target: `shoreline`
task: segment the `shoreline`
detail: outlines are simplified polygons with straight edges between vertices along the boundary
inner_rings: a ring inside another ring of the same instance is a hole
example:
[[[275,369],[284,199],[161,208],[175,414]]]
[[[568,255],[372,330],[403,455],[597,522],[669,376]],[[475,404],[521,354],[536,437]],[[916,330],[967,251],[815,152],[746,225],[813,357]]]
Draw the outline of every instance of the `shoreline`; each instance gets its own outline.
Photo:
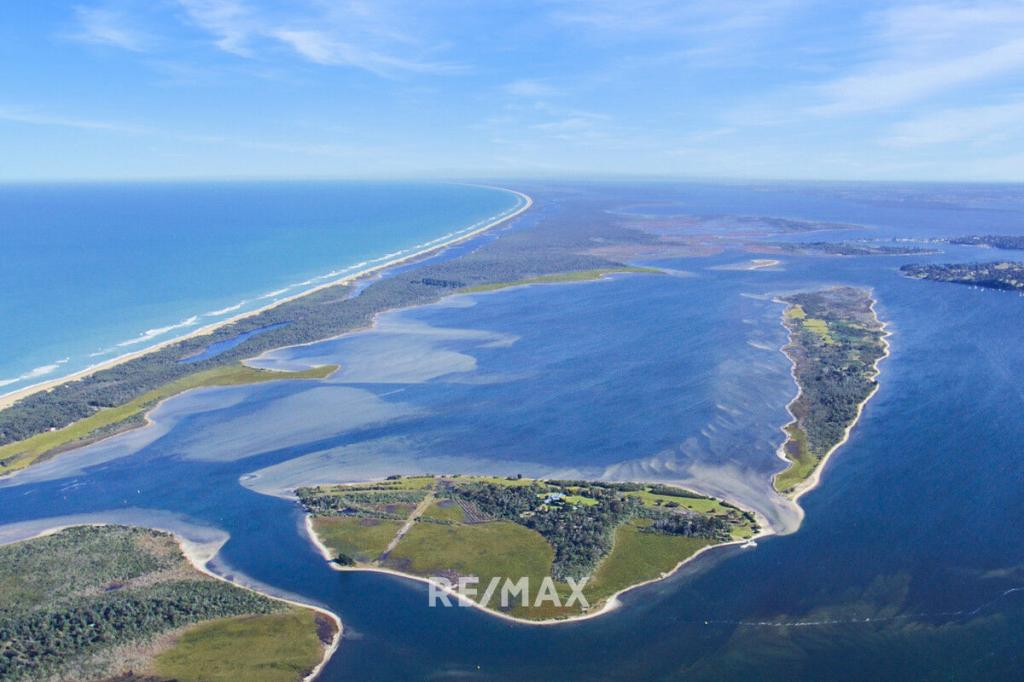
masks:
[[[855,426],[859,423],[865,407],[881,386],[880,380],[881,372],[880,363],[891,355],[888,338],[893,333],[887,329],[888,323],[879,319],[875,307],[877,300],[873,298],[869,308],[881,326],[884,353],[872,363],[874,373],[875,387],[858,405],[854,419],[845,427],[843,438],[831,447],[821,459],[808,477],[798,484],[787,494],[779,492],[778,494],[793,501],[798,509],[800,523],[794,531],[798,530],[805,516],[805,511],[799,504],[799,498],[814,489],[820,484],[823,470],[831,458],[849,439]],[[792,342],[792,334],[782,321],[782,325],[787,331],[787,341],[779,350],[791,361],[790,373],[798,389],[797,395],[787,404],[786,409],[792,419],[779,428],[786,436],[776,451],[776,455],[788,464],[792,463],[785,455],[785,446],[791,441],[786,428],[798,421],[791,408],[803,394],[803,389],[796,375],[796,361],[785,350]],[[773,484],[776,477],[786,469],[772,475]],[[776,298],[776,302],[787,303]]]
[[[83,379],[96,373],[138,358],[185,340],[210,333],[222,327],[328,288],[349,283],[389,268],[416,260],[477,236],[521,215],[533,206],[533,199],[529,195],[512,189],[492,187],[513,194],[520,198],[524,203],[513,211],[482,226],[454,236],[444,241],[363,269],[245,312],[209,324],[182,335],[103,361],[69,374],[37,383],[0,395],[0,410],[6,409],[20,400],[36,393],[46,391],[62,384]]]
[[[307,675],[302,678],[302,682],[311,682],[316,679],[324,667],[339,649],[344,630],[342,622],[338,615],[322,607],[266,593],[249,586],[230,580],[211,571],[207,565],[219,552],[229,538],[225,539],[210,549],[204,550],[202,546],[168,529],[150,526],[133,526],[128,524],[106,523],[91,523],[63,524],[44,529],[33,535],[17,540],[11,544],[28,541],[56,534],[66,529],[80,527],[98,527],[121,526],[150,529],[166,533],[174,538],[188,563],[198,572],[208,577],[278,602],[313,611],[331,619],[335,624],[336,630],[330,646],[326,646],[320,662]],[[211,622],[218,619],[212,619],[204,622]]]
[[[340,572],[367,572],[383,574],[430,585],[456,599],[461,607],[470,607],[475,608],[488,615],[515,624],[535,626],[553,626],[574,623],[596,618],[617,610],[623,605],[619,597],[633,590],[668,579],[677,573],[686,565],[710,550],[745,544],[775,534],[768,526],[762,526],[763,530],[747,539],[741,539],[705,546],[679,562],[670,570],[656,577],[622,588],[606,598],[599,610],[574,616],[538,620],[516,617],[481,604],[459,593],[451,587],[436,582],[428,578],[387,568],[377,567],[348,567],[338,565],[313,528],[312,522],[313,516],[307,513],[303,516],[308,539],[321,555],[331,569]],[[758,512],[752,512],[759,522],[763,520]]]

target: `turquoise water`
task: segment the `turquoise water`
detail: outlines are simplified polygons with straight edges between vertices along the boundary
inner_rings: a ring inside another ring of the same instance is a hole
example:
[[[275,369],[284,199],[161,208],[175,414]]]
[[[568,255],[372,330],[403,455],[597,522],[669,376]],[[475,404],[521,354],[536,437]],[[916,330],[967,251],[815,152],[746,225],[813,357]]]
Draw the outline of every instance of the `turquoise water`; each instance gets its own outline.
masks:
[[[477,226],[518,207],[522,201],[512,193],[490,188],[444,184],[337,182],[62,184],[0,186],[0,393],[57,377],[182,334],[420,248],[433,240]]]

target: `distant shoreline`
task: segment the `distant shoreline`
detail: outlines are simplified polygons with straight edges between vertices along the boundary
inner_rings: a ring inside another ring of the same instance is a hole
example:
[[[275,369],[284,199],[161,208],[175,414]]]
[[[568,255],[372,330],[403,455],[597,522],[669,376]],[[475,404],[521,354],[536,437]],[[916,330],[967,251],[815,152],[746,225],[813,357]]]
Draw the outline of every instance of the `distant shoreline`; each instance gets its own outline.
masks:
[[[513,211],[478,228],[456,235],[446,240],[327,282],[260,307],[204,326],[190,332],[90,366],[72,373],[34,384],[0,395],[0,410],[6,409],[21,399],[69,382],[80,380],[98,372],[127,362],[188,339],[208,334],[222,327],[246,318],[252,317],[284,304],[328,288],[345,284],[397,265],[418,259],[476,236],[517,217],[533,206],[533,199],[522,192],[506,188],[492,187],[516,195],[525,203]]]

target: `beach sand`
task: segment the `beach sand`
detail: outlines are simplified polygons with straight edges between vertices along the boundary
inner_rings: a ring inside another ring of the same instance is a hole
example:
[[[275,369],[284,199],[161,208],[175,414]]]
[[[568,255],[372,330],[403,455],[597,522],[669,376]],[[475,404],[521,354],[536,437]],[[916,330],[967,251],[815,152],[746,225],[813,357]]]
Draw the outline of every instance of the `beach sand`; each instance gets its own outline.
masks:
[[[0,410],[7,408],[19,400],[35,393],[48,390],[64,383],[82,379],[95,373],[124,363],[187,339],[211,333],[217,329],[327,288],[350,283],[394,266],[416,260],[467,240],[515,218],[529,209],[533,204],[532,198],[520,192],[505,189],[524,200],[524,204],[514,211],[474,230],[454,236],[446,241],[431,245],[420,250],[370,267],[278,300],[266,305],[202,327],[193,331],[88,367],[76,372],[19,389],[0,396]]]

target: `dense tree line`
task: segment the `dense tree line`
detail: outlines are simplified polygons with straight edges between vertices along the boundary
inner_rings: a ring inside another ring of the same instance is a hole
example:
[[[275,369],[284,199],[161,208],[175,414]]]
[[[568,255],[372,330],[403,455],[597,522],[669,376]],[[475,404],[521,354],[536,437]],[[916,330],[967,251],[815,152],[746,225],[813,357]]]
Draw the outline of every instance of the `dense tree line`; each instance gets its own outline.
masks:
[[[77,670],[98,656],[101,662],[92,664],[102,673],[102,654],[119,645],[145,641],[179,626],[225,616],[273,612],[281,609],[281,604],[252,592],[193,573],[194,578],[187,577],[191,570],[171,535],[143,529],[110,526],[71,528],[53,535],[0,547],[0,680],[39,680]]]
[[[60,669],[63,664],[101,648],[149,638],[156,634],[185,625],[220,617],[257,613],[269,613],[280,609],[279,605],[254,593],[211,580],[186,580],[125,592],[113,592],[90,598],[83,598],[60,608],[43,608],[22,612],[7,610],[0,616],[0,680],[39,679]]]

